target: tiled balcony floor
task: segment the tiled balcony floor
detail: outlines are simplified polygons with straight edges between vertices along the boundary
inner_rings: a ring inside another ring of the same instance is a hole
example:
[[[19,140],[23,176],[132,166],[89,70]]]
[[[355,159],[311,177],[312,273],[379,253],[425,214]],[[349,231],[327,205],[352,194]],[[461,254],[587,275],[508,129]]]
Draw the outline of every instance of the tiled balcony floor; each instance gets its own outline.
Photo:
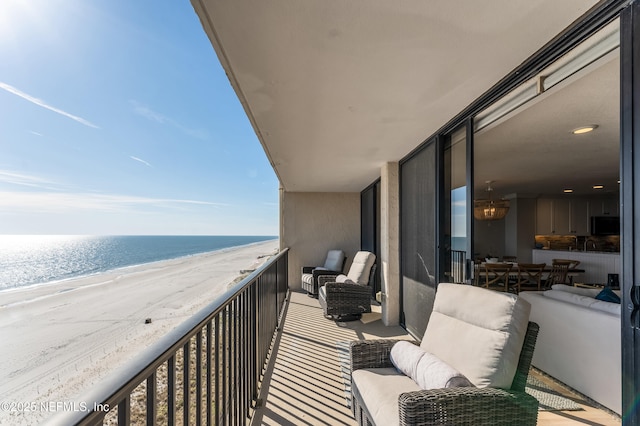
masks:
[[[402,338],[411,339],[401,327],[386,327],[382,325],[379,307],[373,307],[374,313],[363,315],[362,320],[347,322],[336,322],[324,318],[318,301],[302,293],[294,293],[290,296],[282,329],[276,340],[275,349],[265,376],[262,392],[263,405],[255,413],[252,425],[356,425],[350,410],[346,405],[344,387],[336,343],[351,340],[389,338]],[[585,404],[584,411],[539,412],[538,425],[620,425],[620,420],[606,411],[596,409]],[[542,380],[548,379],[538,376]]]

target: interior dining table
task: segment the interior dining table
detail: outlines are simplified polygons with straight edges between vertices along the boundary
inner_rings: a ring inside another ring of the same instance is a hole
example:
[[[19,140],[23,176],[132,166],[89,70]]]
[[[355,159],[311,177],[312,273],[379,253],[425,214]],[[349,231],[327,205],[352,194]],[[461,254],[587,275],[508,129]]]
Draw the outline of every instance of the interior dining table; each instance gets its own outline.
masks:
[[[482,286],[481,278],[485,277],[486,272],[485,267],[486,262],[474,263],[474,272],[473,281],[474,285],[478,285]],[[586,270],[579,268],[570,268],[568,270],[567,277],[569,281],[569,285],[573,285],[574,279],[584,273]],[[514,262],[489,262],[489,264],[497,265],[506,264],[512,264],[512,266],[508,276],[515,278],[518,276],[518,263]],[[547,264],[543,269],[542,277],[543,281],[547,279],[552,270],[552,264]],[[488,276],[492,276],[491,271]]]

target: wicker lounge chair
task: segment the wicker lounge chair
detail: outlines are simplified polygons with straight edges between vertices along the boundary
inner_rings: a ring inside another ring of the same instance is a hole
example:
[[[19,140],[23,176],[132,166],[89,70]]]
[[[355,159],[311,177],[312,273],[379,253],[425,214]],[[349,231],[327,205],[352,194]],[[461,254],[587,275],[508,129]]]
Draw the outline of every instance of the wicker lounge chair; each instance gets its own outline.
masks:
[[[319,299],[325,317],[335,318],[343,321],[359,318],[363,312],[371,312],[372,285],[376,267],[375,262],[376,256],[372,253],[360,250],[355,256],[349,271],[347,275],[329,276],[319,275]]]
[[[321,274],[324,275],[336,276],[342,273],[346,259],[345,254],[342,250],[330,250],[327,255],[324,265],[320,267],[316,266],[306,266],[302,267],[302,289],[306,291],[310,295],[317,297],[318,291],[318,278]]]
[[[501,376],[502,386],[492,386],[481,380],[476,383],[471,379],[476,372],[487,371],[471,366],[467,372],[458,363],[465,359],[464,363],[473,364],[490,359],[469,350],[469,340],[475,340],[471,346],[480,351],[493,347],[493,339],[489,336],[496,319],[485,314],[489,311],[485,303],[476,309],[485,309],[484,315],[468,317],[467,302],[471,301],[481,292],[488,291],[477,287],[449,284],[444,285],[466,287],[472,291],[472,296],[459,298],[455,296],[449,300],[461,299],[464,308],[456,307],[435,320],[433,314],[420,347],[426,351],[433,353],[465,375],[476,387],[450,387],[424,390],[393,366],[390,354],[396,340],[353,341],[350,346],[352,377],[352,410],[359,425],[389,424],[412,425],[466,425],[481,426],[512,425],[536,425],[539,401],[524,391],[539,328],[537,324],[528,321],[529,304],[523,300],[516,302],[525,308],[513,314],[513,322],[506,322],[511,330],[511,324],[516,323],[514,335],[520,336],[511,340],[510,346],[493,353],[499,355],[495,377]],[[486,325],[479,327],[475,324],[465,325],[465,316]],[[512,294],[489,292],[501,298],[516,298]],[[449,361],[444,354],[437,354],[439,346],[455,360]],[[438,318],[443,310],[438,311],[438,293],[436,293],[436,305],[433,310]],[[504,374],[505,365],[511,366],[512,375]],[[460,319],[450,315],[451,312],[461,312]],[[504,324],[496,329],[498,334],[504,331]],[[465,336],[462,344],[457,338],[461,335]],[[489,310],[499,305],[489,303]],[[433,321],[437,330],[430,330]],[[508,307],[499,312],[508,312]],[[483,341],[486,332],[488,341]],[[468,330],[475,336],[469,337]],[[522,348],[514,352],[513,348]]]

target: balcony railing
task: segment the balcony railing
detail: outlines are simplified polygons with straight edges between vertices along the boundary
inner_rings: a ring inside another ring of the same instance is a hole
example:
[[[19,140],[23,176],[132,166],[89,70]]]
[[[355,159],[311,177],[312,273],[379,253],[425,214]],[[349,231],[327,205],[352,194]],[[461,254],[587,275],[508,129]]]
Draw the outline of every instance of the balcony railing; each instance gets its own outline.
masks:
[[[51,424],[80,425],[127,425],[132,424],[237,425],[246,424],[255,406],[263,371],[269,356],[273,338],[281,320],[281,314],[288,291],[287,274],[289,250],[285,249],[204,309],[181,325],[135,360],[109,378],[74,405],[77,409],[66,411],[51,419]]]

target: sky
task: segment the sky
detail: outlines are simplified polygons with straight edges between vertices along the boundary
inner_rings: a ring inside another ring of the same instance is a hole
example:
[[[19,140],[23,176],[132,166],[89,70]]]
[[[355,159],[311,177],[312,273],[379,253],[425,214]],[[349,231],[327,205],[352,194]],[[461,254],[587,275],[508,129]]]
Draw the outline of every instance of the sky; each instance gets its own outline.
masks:
[[[0,188],[0,234],[147,235],[278,235],[278,181],[191,5],[188,0],[0,0]]]

